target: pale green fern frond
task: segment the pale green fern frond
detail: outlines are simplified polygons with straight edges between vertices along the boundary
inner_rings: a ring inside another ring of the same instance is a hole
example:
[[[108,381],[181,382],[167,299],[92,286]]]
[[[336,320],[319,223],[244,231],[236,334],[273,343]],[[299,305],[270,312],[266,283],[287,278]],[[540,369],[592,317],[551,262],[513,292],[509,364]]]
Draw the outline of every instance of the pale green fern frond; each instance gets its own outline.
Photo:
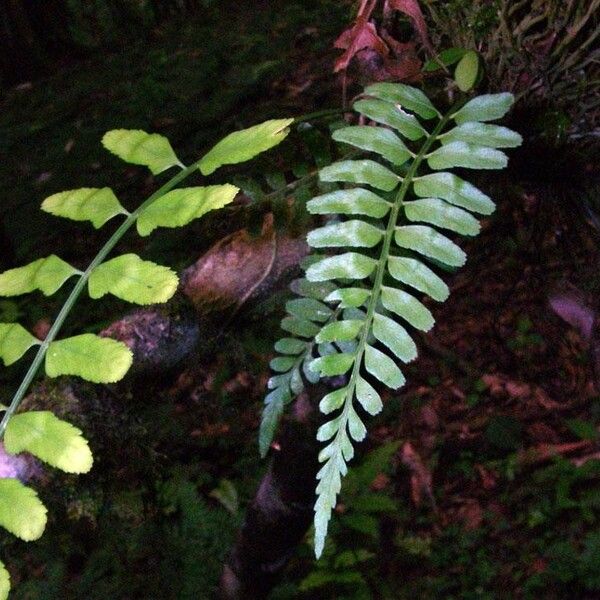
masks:
[[[312,199],[306,204],[310,213],[328,216],[329,223],[308,233],[308,244],[314,248],[334,250],[334,254],[312,260],[302,284],[305,290],[318,283],[320,292],[290,302],[282,327],[294,337],[280,340],[275,349],[285,356],[273,359],[272,367],[281,373],[271,379],[261,431],[261,451],[265,454],[283,408],[303,389],[302,372],[310,383],[322,377],[344,376],[342,385],[325,396],[320,403],[320,412],[331,417],[318,429],[317,440],[326,443],[318,458],[323,465],[317,475],[315,514],[315,555],[322,553],[328,525],[349,462],[354,454],[354,442],[363,441],[367,433],[360,412],[375,416],[383,407],[377,388],[380,383],[396,390],[406,382],[400,366],[417,358],[417,348],[411,336],[411,328],[429,332],[435,321],[430,311],[418,297],[423,294],[440,303],[450,295],[447,285],[436,272],[440,266],[455,268],[464,265],[467,255],[447,234],[476,235],[481,227],[473,213],[488,215],[495,209],[492,201],[477,188],[446,170],[455,167],[478,169],[498,169],[506,166],[507,157],[499,148],[519,146],[522,137],[507,128],[482,123],[503,117],[514,102],[510,94],[481,95],[442,115],[420,90],[402,84],[380,83],[366,88],[364,98],[355,103],[353,108],[379,126],[349,126],[335,131],[332,138],[373,154],[369,159],[339,162],[321,170],[321,180],[354,185]]]

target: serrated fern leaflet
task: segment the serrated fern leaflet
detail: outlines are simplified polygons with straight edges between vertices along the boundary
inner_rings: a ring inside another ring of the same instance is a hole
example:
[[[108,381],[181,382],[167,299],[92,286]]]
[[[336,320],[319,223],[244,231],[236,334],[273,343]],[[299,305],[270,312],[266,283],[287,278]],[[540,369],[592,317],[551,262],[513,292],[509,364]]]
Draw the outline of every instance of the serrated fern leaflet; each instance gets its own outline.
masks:
[[[322,170],[322,180],[361,186],[342,189],[314,198],[307,205],[310,213],[328,216],[329,222],[308,234],[308,242],[313,248],[336,248],[337,254],[312,259],[306,271],[306,284],[328,285],[327,293],[295,307],[291,301],[281,327],[303,342],[295,347],[293,338],[277,344],[276,350],[292,357],[274,359],[271,365],[285,374],[273,377],[275,391],[268,395],[261,434],[261,450],[264,454],[278,416],[301,388],[299,364],[308,364],[309,382],[325,376],[344,376],[344,383],[320,400],[321,413],[332,416],[319,428],[316,439],[326,443],[318,458],[323,465],[317,475],[315,511],[315,554],[321,556],[331,516],[355,443],[366,437],[362,414],[375,415],[382,409],[382,400],[376,388],[380,382],[395,390],[406,382],[399,365],[416,359],[417,349],[409,329],[428,331],[434,324],[432,313],[416,296],[423,293],[439,303],[447,298],[450,290],[435,270],[441,264],[451,267],[461,267],[467,258],[463,250],[441,230],[463,235],[476,235],[480,224],[471,213],[490,214],[494,203],[474,186],[451,173],[434,171],[455,167],[486,169],[505,167],[507,158],[498,148],[519,146],[521,137],[508,129],[479,123],[502,117],[510,108],[513,98],[508,94],[487,95],[461,103],[442,116],[421,91],[405,85],[388,83],[371,85],[353,108],[379,125],[346,127],[335,131],[333,138],[371,153],[371,159],[336,163]],[[426,131],[433,119],[437,121],[430,133]],[[426,166],[435,173],[419,174]],[[427,129],[419,119],[428,120]],[[328,304],[338,305],[336,312]]]

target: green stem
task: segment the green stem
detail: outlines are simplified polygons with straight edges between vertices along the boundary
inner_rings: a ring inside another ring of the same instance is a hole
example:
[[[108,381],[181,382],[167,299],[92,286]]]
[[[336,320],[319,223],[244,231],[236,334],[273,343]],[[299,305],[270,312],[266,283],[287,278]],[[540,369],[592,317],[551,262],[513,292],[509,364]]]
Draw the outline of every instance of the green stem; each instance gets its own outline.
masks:
[[[133,212],[129,214],[123,222],[107,241],[79,278],[57,316],[45,339],[41,344],[30,366],[4,414],[0,424],[0,440],[3,436],[9,421],[18,408],[35,377],[47,352],[49,346],[54,340],[60,331],[66,319],[85,286],[93,270],[103,262],[105,258],[135,222],[142,211],[177,185],[198,169],[200,160],[184,168],[149,197]]]
[[[293,120],[295,125],[304,122],[319,119],[325,117],[337,115],[346,113],[348,111],[342,108],[336,108],[332,109],[326,109],[306,114]]]
[[[423,145],[411,164],[398,192],[390,214],[377,267],[372,291],[362,332],[358,343],[356,356],[350,377],[336,440],[340,439],[346,429],[353,401],[354,393],[361,366],[364,353],[382,286],[383,278],[386,272],[386,266],[400,210],[407,192],[421,163],[432,145],[437,139],[439,134],[453,115],[464,102],[462,98],[444,115]]]

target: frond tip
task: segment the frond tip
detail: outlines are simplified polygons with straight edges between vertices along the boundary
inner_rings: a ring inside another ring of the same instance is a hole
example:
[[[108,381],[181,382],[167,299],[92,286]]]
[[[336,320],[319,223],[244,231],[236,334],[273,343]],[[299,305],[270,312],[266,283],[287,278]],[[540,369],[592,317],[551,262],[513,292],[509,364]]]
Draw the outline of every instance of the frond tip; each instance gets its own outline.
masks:
[[[282,327],[295,337],[278,342],[276,349],[288,358],[273,360],[272,367],[285,373],[272,378],[263,422],[268,424],[270,442],[279,415],[303,387],[302,375],[312,383],[322,377],[343,376],[341,386],[325,395],[318,406],[327,419],[318,430],[317,439],[327,443],[318,456],[322,466],[317,475],[315,511],[315,552],[318,558],[323,551],[328,525],[348,464],[354,454],[353,442],[363,441],[367,432],[361,415],[376,415],[384,406],[376,387],[381,383],[394,390],[406,383],[400,365],[415,360],[418,351],[410,330],[430,331],[435,319],[418,297],[421,293],[440,303],[450,295],[448,286],[436,272],[440,264],[454,269],[466,263],[466,253],[446,234],[476,235],[481,228],[474,213],[489,215],[495,208],[490,198],[468,182],[445,170],[454,167],[494,169],[506,167],[507,157],[498,149],[519,146],[521,137],[507,128],[482,123],[500,118],[509,110],[514,98],[509,94],[486,95],[472,100],[443,116],[420,90],[401,84],[381,83],[369,87],[353,108],[379,126],[349,126],[335,131],[334,139],[370,153],[369,159],[336,162],[320,171],[322,181],[351,185],[310,200],[306,206],[312,214],[333,216],[333,220],[307,234],[310,247],[333,249],[333,254],[311,258],[303,285],[329,285],[327,293],[290,302]],[[438,172],[420,173],[425,167]],[[428,120],[427,130],[419,120]],[[266,452],[262,435],[261,450]]]

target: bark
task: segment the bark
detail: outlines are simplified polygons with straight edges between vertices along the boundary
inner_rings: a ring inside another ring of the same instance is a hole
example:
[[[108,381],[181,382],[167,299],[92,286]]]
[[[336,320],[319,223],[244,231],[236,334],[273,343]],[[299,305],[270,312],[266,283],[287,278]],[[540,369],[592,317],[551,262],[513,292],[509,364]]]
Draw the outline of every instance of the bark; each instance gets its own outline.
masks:
[[[247,512],[236,542],[223,570],[220,591],[222,600],[258,600],[266,597],[280,578],[286,566],[311,524],[313,515],[315,477],[318,467],[318,446],[312,404],[305,395],[297,399],[295,413],[291,421],[286,424],[278,441],[267,471]]]

